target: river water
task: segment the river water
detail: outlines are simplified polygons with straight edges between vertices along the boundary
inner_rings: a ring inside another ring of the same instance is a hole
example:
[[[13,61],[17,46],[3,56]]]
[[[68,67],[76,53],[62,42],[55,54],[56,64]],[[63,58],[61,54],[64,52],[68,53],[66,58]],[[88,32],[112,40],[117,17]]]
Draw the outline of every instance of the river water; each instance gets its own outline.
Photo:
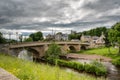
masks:
[[[33,57],[32,53],[28,52],[28,51],[24,49],[19,53],[18,58],[25,60],[32,61],[33,61]]]

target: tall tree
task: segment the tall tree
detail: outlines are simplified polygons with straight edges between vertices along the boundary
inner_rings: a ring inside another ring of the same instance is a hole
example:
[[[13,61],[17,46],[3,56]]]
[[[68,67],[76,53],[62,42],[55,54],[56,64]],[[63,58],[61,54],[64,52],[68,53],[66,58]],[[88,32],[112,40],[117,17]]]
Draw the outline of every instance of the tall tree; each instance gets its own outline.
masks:
[[[33,41],[38,41],[43,39],[43,35],[42,32],[38,32],[30,34],[30,36],[28,37],[32,38]]]
[[[108,36],[111,43],[115,45],[118,45],[119,49],[119,52],[118,52],[120,55],[120,22],[118,23],[117,23],[113,26],[112,27],[109,31]]]
[[[3,38],[3,36],[1,32],[0,33],[0,43],[5,43],[5,38]]]

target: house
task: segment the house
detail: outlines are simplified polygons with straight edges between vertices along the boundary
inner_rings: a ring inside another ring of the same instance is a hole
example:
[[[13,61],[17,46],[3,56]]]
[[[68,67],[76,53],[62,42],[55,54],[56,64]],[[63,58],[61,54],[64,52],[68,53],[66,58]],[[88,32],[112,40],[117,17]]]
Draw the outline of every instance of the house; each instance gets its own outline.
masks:
[[[50,40],[48,41],[53,40],[54,40],[54,35],[49,34],[46,36],[46,40]]]
[[[89,43],[91,42],[91,36],[85,36],[83,33],[80,40],[82,41],[80,42]]]
[[[85,43],[89,43],[91,48],[100,47],[100,46],[104,46],[105,42],[104,39],[105,37],[103,33],[102,33],[100,37],[96,36],[87,36],[89,35],[85,36],[83,33],[80,39],[81,41],[81,42]]]
[[[50,40],[61,41],[68,41],[68,34],[63,34],[60,32],[54,35],[49,34],[46,36],[46,40]]]
[[[55,40],[58,41],[67,41],[68,39],[68,34],[63,34],[60,32],[56,34],[55,35]]]

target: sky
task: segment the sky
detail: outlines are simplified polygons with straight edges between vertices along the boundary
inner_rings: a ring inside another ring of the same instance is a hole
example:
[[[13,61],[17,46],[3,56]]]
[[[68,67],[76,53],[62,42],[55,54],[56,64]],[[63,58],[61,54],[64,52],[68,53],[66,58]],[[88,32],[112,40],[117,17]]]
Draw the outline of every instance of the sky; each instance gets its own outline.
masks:
[[[0,0],[0,32],[4,33],[4,34],[8,33],[9,34],[16,34],[18,31],[18,34],[27,33],[25,34],[29,33],[28,34],[32,32],[41,31],[46,34],[47,33],[51,33],[53,29],[54,32],[61,32],[68,33],[72,30],[79,32],[87,30],[94,28],[103,26],[110,27],[117,22],[120,22],[120,0]]]

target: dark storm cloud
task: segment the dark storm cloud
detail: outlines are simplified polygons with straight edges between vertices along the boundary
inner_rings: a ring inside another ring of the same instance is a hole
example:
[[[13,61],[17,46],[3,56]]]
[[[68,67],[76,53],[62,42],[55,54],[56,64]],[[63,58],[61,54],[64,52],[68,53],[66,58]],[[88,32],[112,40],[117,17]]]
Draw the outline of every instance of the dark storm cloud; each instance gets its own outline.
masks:
[[[120,21],[120,1],[118,0],[78,0],[1,0],[0,3],[0,29],[4,28],[5,29],[24,29],[39,30],[37,29],[43,30],[47,29],[51,27],[62,28],[70,28],[76,30],[80,29],[89,28],[92,26],[96,27],[101,26],[109,26],[119,21]]]

